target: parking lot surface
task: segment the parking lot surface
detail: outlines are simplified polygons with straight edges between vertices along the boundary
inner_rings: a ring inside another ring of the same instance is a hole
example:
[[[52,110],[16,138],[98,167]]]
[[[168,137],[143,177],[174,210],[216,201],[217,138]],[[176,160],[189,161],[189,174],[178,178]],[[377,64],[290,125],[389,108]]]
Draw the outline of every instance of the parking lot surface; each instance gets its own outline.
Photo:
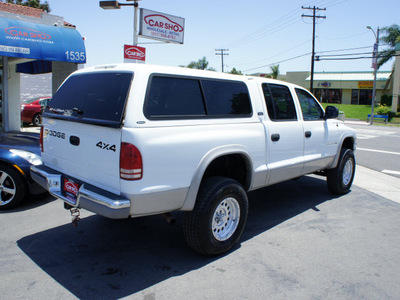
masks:
[[[111,220],[83,211],[82,219],[76,228],[72,226],[70,213],[63,209],[61,201],[48,196],[34,198],[16,210],[0,212],[0,299],[190,299],[398,299],[400,292],[398,277],[400,266],[400,205],[381,194],[372,192],[365,187],[354,185],[350,193],[340,197],[334,197],[328,193],[324,177],[307,176],[294,181],[290,181],[250,193],[250,208],[248,220],[240,245],[224,256],[209,258],[198,255],[186,246],[181,228],[181,214],[175,214],[177,225],[169,226],[161,216],[155,216],[125,220]],[[363,168],[359,180],[363,182],[374,179],[377,172]]]

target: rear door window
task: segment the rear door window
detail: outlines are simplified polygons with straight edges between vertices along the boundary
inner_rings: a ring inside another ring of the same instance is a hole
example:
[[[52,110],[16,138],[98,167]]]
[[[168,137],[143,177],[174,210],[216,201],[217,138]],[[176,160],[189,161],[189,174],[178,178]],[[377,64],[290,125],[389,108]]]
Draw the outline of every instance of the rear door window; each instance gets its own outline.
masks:
[[[73,121],[113,127],[119,127],[122,121],[125,104],[129,91],[133,75],[131,72],[103,72],[99,73],[93,73],[72,75],[58,90],[47,107],[44,114],[45,117],[58,118]]]

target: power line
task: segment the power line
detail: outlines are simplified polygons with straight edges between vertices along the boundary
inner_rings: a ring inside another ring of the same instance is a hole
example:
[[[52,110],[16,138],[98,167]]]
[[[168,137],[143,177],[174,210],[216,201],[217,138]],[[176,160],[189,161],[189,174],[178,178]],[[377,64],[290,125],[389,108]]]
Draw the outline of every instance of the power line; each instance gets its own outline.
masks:
[[[337,52],[344,51],[357,50],[371,48],[371,46],[366,46],[362,47],[351,48],[343,49],[337,49],[333,50],[319,51],[315,53],[322,53]]]
[[[261,66],[245,70],[242,72],[245,72],[261,68],[274,65],[279,64],[283,62],[289,61],[295,59],[311,54],[311,52],[309,52],[307,53],[290,58],[276,62]]]
[[[344,56],[361,55],[373,54],[373,52],[363,52],[361,53],[351,53],[339,54],[323,55],[316,55],[316,57],[331,57]]]

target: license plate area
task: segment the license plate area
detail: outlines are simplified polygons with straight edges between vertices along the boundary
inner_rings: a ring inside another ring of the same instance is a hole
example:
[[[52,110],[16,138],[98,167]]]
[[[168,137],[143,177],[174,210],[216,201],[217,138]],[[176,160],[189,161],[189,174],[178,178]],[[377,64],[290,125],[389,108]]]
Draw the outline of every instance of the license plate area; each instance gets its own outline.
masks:
[[[76,206],[77,204],[77,198],[79,190],[81,183],[78,181],[74,179],[64,176],[62,176],[61,179],[62,189],[61,187],[61,192],[64,197],[69,200],[69,204]]]

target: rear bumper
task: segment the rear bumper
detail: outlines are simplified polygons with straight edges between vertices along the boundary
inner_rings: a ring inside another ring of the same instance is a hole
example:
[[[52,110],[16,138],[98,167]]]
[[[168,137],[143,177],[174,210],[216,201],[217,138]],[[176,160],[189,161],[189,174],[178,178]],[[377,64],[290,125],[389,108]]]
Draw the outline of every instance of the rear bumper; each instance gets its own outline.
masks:
[[[131,204],[129,200],[118,195],[109,192],[86,183],[83,183],[80,187],[77,196],[77,201],[75,204],[69,199],[63,196],[61,192],[62,183],[61,182],[61,173],[42,165],[31,167],[31,176],[33,180],[49,191],[51,195],[62,200],[71,206],[82,208],[106,217],[114,219],[119,219],[128,218],[130,214],[130,208]]]

